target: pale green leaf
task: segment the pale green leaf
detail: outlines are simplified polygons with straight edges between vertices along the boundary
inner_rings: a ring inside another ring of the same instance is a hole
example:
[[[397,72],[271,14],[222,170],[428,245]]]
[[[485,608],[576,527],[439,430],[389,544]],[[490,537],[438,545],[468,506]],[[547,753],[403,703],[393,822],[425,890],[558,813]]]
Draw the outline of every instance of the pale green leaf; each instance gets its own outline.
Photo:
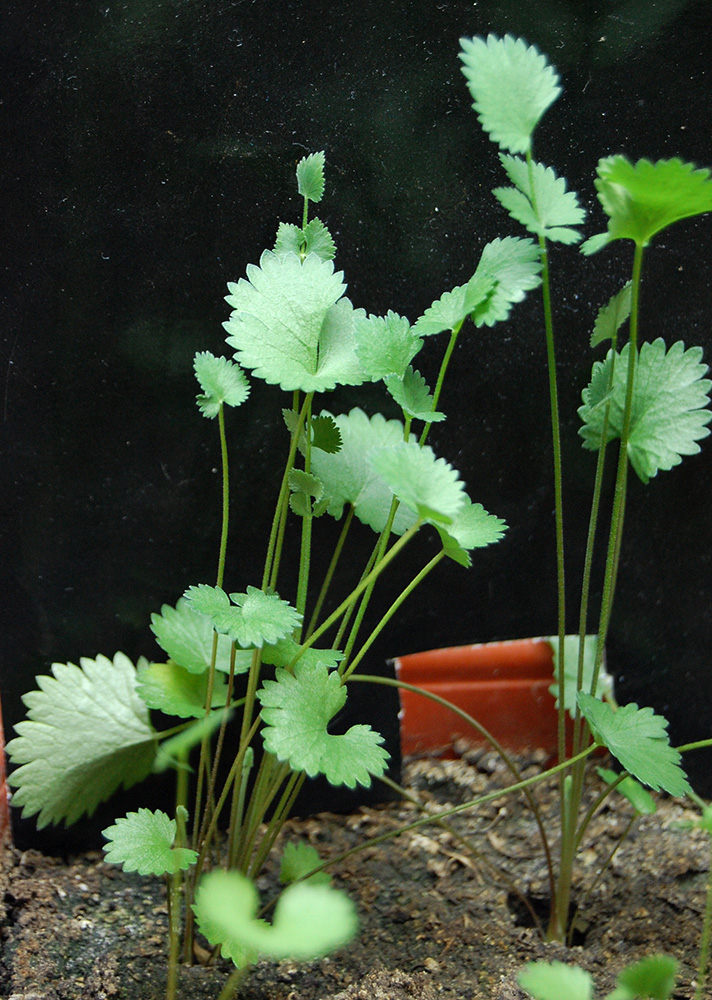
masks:
[[[668,470],[681,463],[683,455],[695,454],[701,450],[697,442],[709,435],[708,424],[712,415],[706,408],[711,381],[703,378],[708,369],[701,361],[702,350],[696,347],[685,350],[684,342],[676,342],[667,353],[663,339],[642,345],[636,366],[628,454],[632,465],[640,479],[645,482],[662,470]],[[584,426],[579,431],[584,440],[584,447],[595,450],[600,447],[606,405],[609,405],[607,440],[619,438],[622,428],[630,344],[626,344],[620,354],[609,353],[605,361],[594,363],[591,384],[582,394],[583,404],[578,411]],[[612,364],[614,368],[612,389],[608,389]]]
[[[312,469],[323,484],[325,494],[332,498],[327,512],[337,519],[341,518],[345,504],[352,504],[357,517],[378,533],[385,527],[393,499],[393,493],[371,465],[369,457],[373,449],[403,441],[404,426],[399,420],[387,420],[379,413],[370,418],[360,408],[355,408],[347,415],[340,415],[334,418],[342,438],[342,450],[337,454],[330,455],[318,451],[312,452]],[[400,535],[416,521],[410,510],[400,507],[396,513],[393,529],[394,533]]]
[[[188,868],[198,860],[197,851],[173,846],[176,835],[176,821],[159,810],[153,811],[141,807],[137,812],[130,812],[125,817],[117,819],[116,824],[101,831],[109,842],[104,848],[107,862],[121,865],[125,872],[137,872],[141,875],[157,875],[172,874]]]
[[[650,998],[650,1000],[668,1000],[674,992],[678,963],[670,956],[659,954],[646,957],[624,969],[619,975],[616,988],[605,1000],[638,1000],[638,998]]]
[[[120,787],[127,788],[143,779],[150,772],[156,751],[156,734],[150,722],[148,709],[136,691],[136,669],[123,653],[117,653],[112,661],[101,655],[94,660],[82,657],[79,665],[53,663],[51,676],[36,677],[39,689],[23,696],[28,718],[16,725],[17,737],[8,743],[7,751],[14,764],[22,765],[9,776],[9,784],[17,790],[13,793],[14,805],[23,807],[23,817],[38,814],[38,828],[64,820],[69,825],[86,813],[90,815]]]
[[[622,766],[640,781],[657,791],[663,790],[674,796],[683,796],[689,793],[690,788],[684,772],[680,766],[681,755],[669,744],[666,720],[648,707],[640,709],[634,702],[614,710],[610,705],[584,692],[579,692],[578,702],[597,742],[605,745]]]
[[[445,414],[433,409],[434,400],[422,375],[409,365],[402,376],[390,375],[384,378],[384,384],[391,395],[407,415],[412,418],[432,423],[439,422],[445,419]]]
[[[277,257],[283,257],[290,253],[296,255],[302,259],[311,253],[323,260],[332,260],[335,256],[335,244],[328,229],[319,219],[315,218],[309,222],[304,229],[292,224],[280,223],[273,252]]]
[[[323,495],[323,487],[318,478],[300,469],[293,468],[289,474],[288,480],[290,491],[290,507],[295,514],[302,517],[316,513],[311,500],[319,501]]]
[[[473,504],[467,496],[464,504],[447,528],[437,526],[446,555],[467,568],[471,565],[469,550],[487,546],[500,540],[507,529],[506,523],[499,518],[488,513],[480,503]]]
[[[290,634],[299,624],[301,617],[294,608],[274,594],[249,586],[246,593],[231,593],[230,598],[219,588],[206,585],[198,585],[187,590],[184,596],[191,602],[196,610],[208,616],[216,630],[227,634],[242,647],[260,647],[267,643],[274,643]]]
[[[299,880],[308,881],[312,884],[329,885],[331,880],[328,872],[324,870],[318,872],[310,876],[310,872],[321,866],[322,860],[314,846],[304,841],[290,841],[285,845],[280,866],[280,882],[285,885]]]
[[[459,328],[463,321],[478,308],[482,310],[496,287],[497,281],[495,276],[479,269],[466,284],[445,293],[429,307],[412,328],[415,333],[421,336],[432,335]]]
[[[226,341],[234,348],[241,364],[269,383],[279,384],[284,390],[325,391],[339,384],[357,385],[365,380],[356,353],[354,322],[364,311],[354,310],[349,300],[342,297],[345,291],[342,272],[334,273],[332,261],[323,261],[315,254],[309,254],[303,261],[292,253],[281,257],[265,250],[258,266],[249,265],[246,278],[230,285],[227,300],[234,310],[224,326],[229,335]]]
[[[204,673],[210,666],[215,631],[208,617],[198,611],[184,598],[179,598],[175,608],[164,604],[159,615],[155,612],[151,617],[151,628],[159,645],[175,663],[194,674]],[[229,674],[232,643],[227,635],[219,634],[217,645],[216,669]],[[251,653],[237,649],[235,661],[235,673],[242,673],[250,669]]]
[[[616,792],[620,793],[634,808],[639,815],[650,815],[656,813],[656,806],[655,801],[647,790],[629,774],[620,780],[620,775],[610,769],[599,767],[597,772],[604,782],[609,785],[616,784]]]
[[[567,191],[565,179],[557,177],[553,169],[537,162],[531,163],[531,177],[528,163],[521,158],[500,153],[502,164],[516,188],[495,188],[493,193],[514,219],[526,227],[529,231],[550,241],[570,244],[580,241],[581,234],[571,227],[581,225],[585,219],[585,210],[580,207],[576,193]]]
[[[304,770],[310,777],[320,773],[333,785],[346,785],[352,788],[359,784],[370,787],[372,775],[380,776],[384,771],[389,754],[380,746],[384,739],[367,725],[355,725],[342,735],[333,735],[328,732],[328,724],[346,702],[346,690],[338,673],[319,663],[312,665],[298,661],[292,673],[277,667],[275,680],[265,680],[257,694],[262,706],[264,747],[281,761],[287,761],[294,771]]]
[[[223,357],[216,357],[211,353],[206,351],[195,355],[194,364],[195,374],[204,393],[197,396],[197,401],[202,414],[210,419],[217,416],[222,405],[237,406],[247,399],[250,389],[248,380],[237,364]]]
[[[525,153],[531,150],[532,133],[546,110],[557,98],[561,92],[557,73],[535,47],[527,45],[523,39],[507,35],[501,39],[491,34],[486,38],[460,38],[462,69],[482,127],[500,147],[514,153]]]
[[[185,768],[188,755],[192,749],[200,744],[204,738],[209,739],[215,731],[225,720],[227,714],[228,721],[232,714],[232,710],[215,710],[190,724],[174,735],[162,741],[159,747],[152,769],[154,773],[161,773],[170,768]]]
[[[273,924],[257,918],[259,902],[256,887],[247,877],[236,871],[214,871],[205,876],[199,884],[193,909],[200,929],[212,946],[220,945],[223,956],[231,959],[240,968],[255,961],[259,955],[277,960],[286,959],[306,961],[324,956],[347,943],[356,933],[358,922],[354,906],[345,894],[324,885],[316,885],[305,882],[287,887],[276,904]]]
[[[519,984],[536,1000],[593,1000],[593,978],[590,973],[574,965],[567,965],[561,962],[539,962],[527,963],[518,977]]]
[[[283,257],[290,254],[301,257],[305,241],[304,230],[295,224],[287,223],[280,223],[277,232],[273,253],[278,257]]]
[[[474,307],[472,318],[476,326],[492,325],[508,317],[513,304],[522,301],[528,292],[541,284],[541,263],[539,250],[532,240],[507,237],[491,241],[485,246],[474,278],[482,277],[495,279],[495,284],[490,294]]]
[[[164,663],[153,663],[140,666],[137,671],[138,693],[149,708],[182,718],[201,718],[205,713],[208,682],[208,673],[198,674],[189,672],[172,661]],[[222,676],[215,676],[211,704],[213,708],[225,706],[227,698],[227,684]]]
[[[413,358],[422,347],[422,339],[413,332],[407,319],[390,310],[385,317],[371,315],[358,318],[355,323],[356,352],[366,375],[373,380],[380,379],[394,373],[399,376],[403,374]]]
[[[620,327],[630,316],[632,283],[629,281],[615,294],[611,298],[608,303],[599,310],[594,326],[590,343],[592,348],[606,340],[614,340]]]
[[[325,151],[319,151],[302,158],[297,165],[298,193],[312,202],[319,202],[323,196],[325,185],[324,171],[325,165]]]
[[[576,710],[578,666],[580,643],[578,634],[564,636],[564,702],[566,711],[573,717]],[[581,689],[590,693],[596,659],[597,635],[586,635],[584,643],[583,676]],[[556,702],[557,709],[559,689],[558,680],[560,671],[559,642],[558,636],[545,637],[552,647],[554,666],[554,682],[549,689]],[[613,691],[614,678],[605,670],[605,658],[599,670],[597,682],[596,697],[600,699],[611,695]]]
[[[397,498],[414,512],[421,520],[442,525],[450,525],[465,503],[464,484],[460,481],[458,472],[444,460],[437,458],[428,446],[420,447],[416,441],[402,441],[398,444],[373,450],[370,455],[371,464]]]
[[[302,646],[291,638],[287,637],[274,644],[265,645],[262,650],[262,662],[273,666],[290,667],[292,663],[298,659],[310,664],[320,663],[330,668],[335,668],[343,658],[343,653],[333,649],[324,649],[311,647],[301,652]]]
[[[677,221],[712,211],[712,182],[709,169],[697,169],[695,165],[676,158],[652,162],[644,158],[633,164],[624,155],[614,155],[600,160],[597,169],[596,186],[600,202],[609,218],[607,240],[628,238],[645,247],[655,234]]]

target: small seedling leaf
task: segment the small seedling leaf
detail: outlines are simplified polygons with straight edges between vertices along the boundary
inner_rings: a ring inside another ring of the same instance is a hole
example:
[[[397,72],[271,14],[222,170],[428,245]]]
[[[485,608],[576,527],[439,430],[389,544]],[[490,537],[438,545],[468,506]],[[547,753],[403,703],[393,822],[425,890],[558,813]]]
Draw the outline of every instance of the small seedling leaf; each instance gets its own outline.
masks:
[[[617,332],[630,315],[632,282],[627,282],[598,312],[590,342],[592,348],[606,340],[612,340],[616,338]]]
[[[414,512],[421,520],[440,525],[449,525],[464,505],[466,497],[463,484],[459,479],[459,474],[445,460],[437,458],[428,446],[420,447],[416,441],[402,441],[395,445],[373,450],[369,457],[371,464],[397,498]]]
[[[378,533],[385,527],[393,500],[392,492],[370,463],[369,456],[374,449],[403,441],[404,429],[402,422],[395,420],[387,420],[379,413],[370,418],[358,407],[345,414],[334,418],[342,438],[342,450],[337,454],[327,454],[317,451],[312,452],[312,470],[322,482],[325,494],[331,498],[327,512],[337,519],[341,518],[345,504],[352,504],[357,517]],[[414,523],[415,518],[411,511],[401,506],[396,513],[393,530],[398,536]]]
[[[627,775],[620,780],[620,775],[610,769],[599,767],[596,771],[606,784],[611,785],[617,782],[615,790],[623,796],[633,807],[639,815],[650,815],[656,813],[656,806],[655,801],[648,791],[630,775]]]
[[[565,179],[557,177],[553,169],[537,162],[531,164],[531,177],[528,163],[521,158],[500,153],[502,164],[516,188],[496,188],[492,192],[513,218],[534,234],[555,242],[572,245],[581,239],[581,233],[570,227],[581,225],[585,219],[585,210],[579,205],[577,193],[567,191]]]
[[[479,503],[473,504],[467,496],[463,506],[446,529],[438,526],[439,532],[446,555],[467,568],[472,564],[468,550],[487,546],[501,540],[508,526],[502,519],[490,514]]]
[[[492,325],[508,317],[513,304],[523,300],[527,292],[541,285],[541,263],[539,250],[532,240],[507,237],[491,241],[484,247],[475,277],[495,278],[495,284],[490,294],[477,304],[472,312],[472,319],[476,326]]]
[[[560,962],[549,963],[541,961],[527,964],[518,977],[519,984],[536,1000],[593,1000],[593,978],[590,973],[576,966],[570,966]]]
[[[429,307],[417,321],[413,328],[414,332],[420,336],[433,335],[458,328],[468,316],[489,299],[497,283],[495,277],[482,271],[475,273],[469,282],[445,293]]]
[[[220,945],[223,956],[230,959],[240,968],[252,963],[261,955],[277,960],[286,959],[306,961],[321,957],[347,943],[356,933],[358,922],[354,906],[345,894],[324,885],[314,885],[304,882],[288,887],[278,899],[272,925],[256,917],[259,903],[256,887],[247,877],[235,871],[214,871],[203,878],[199,884],[193,909],[200,929],[212,946]]]
[[[153,663],[140,666],[137,672],[139,694],[149,708],[182,718],[200,718],[205,714],[208,682],[208,673],[198,674],[189,672],[172,661],[164,663]],[[227,698],[227,684],[222,676],[216,676],[214,680],[211,704],[213,708],[225,706]]]
[[[368,378],[375,380],[394,374],[402,376],[413,358],[422,347],[422,339],[413,332],[407,319],[390,310],[385,317],[371,315],[359,317],[355,322],[356,351],[360,362]]]
[[[650,1000],[669,1000],[674,990],[678,964],[674,958],[663,954],[649,956],[625,968],[618,977],[616,988],[605,1000],[637,1000],[637,998],[650,998]]]
[[[79,665],[53,663],[51,676],[37,677],[38,689],[22,697],[28,710],[27,719],[16,725],[17,737],[8,743],[7,752],[14,763],[20,765],[7,780],[15,790],[13,804],[23,807],[23,816],[38,815],[38,828],[64,820],[68,826],[85,814],[92,815],[99,804],[107,799],[120,787],[127,788],[145,778],[151,769],[156,752],[156,734],[151,724],[147,707],[137,693],[136,669],[123,653],[117,653],[112,661],[101,655],[94,660],[82,657]]]
[[[250,388],[247,378],[236,363],[223,357],[216,357],[211,353],[206,351],[195,355],[194,364],[195,374],[204,393],[197,396],[198,405],[203,415],[209,418],[217,417],[222,405],[237,406],[246,400],[249,394]]]
[[[330,885],[330,877],[327,871],[323,870],[312,875],[308,874],[321,866],[322,860],[314,846],[303,841],[290,841],[285,845],[280,868],[280,883],[289,884],[298,880],[307,881],[313,884]]]
[[[323,222],[317,218],[313,218],[303,230],[304,244],[303,255],[314,254],[322,260],[333,260],[336,252],[335,244],[330,232]]]
[[[581,691],[578,695],[579,704],[597,742],[604,744],[624,768],[644,784],[656,791],[663,790],[674,796],[683,796],[689,793],[690,789],[684,772],[680,766],[681,755],[670,745],[667,730],[667,720],[653,712],[651,707],[640,708],[633,702],[614,711],[611,706]]]
[[[681,463],[683,455],[694,454],[700,451],[698,441],[709,435],[707,425],[712,418],[712,414],[706,409],[711,382],[703,377],[709,369],[701,362],[702,350],[696,347],[685,350],[684,342],[676,342],[667,353],[664,341],[660,338],[641,347],[636,369],[628,453],[632,465],[640,479],[645,483],[660,471],[668,470]],[[596,450],[600,446],[606,404],[609,399],[608,440],[620,437],[622,428],[630,344],[626,344],[620,354],[609,353],[605,361],[594,363],[591,383],[582,395],[583,403],[578,412],[584,425],[579,432],[583,438],[585,448]],[[612,364],[614,366],[612,386],[609,390]]]
[[[487,38],[460,39],[462,68],[482,127],[501,148],[514,153],[530,152],[533,131],[546,110],[557,98],[561,92],[558,75],[534,46],[528,46],[524,40],[507,35],[502,39],[490,34]]]
[[[177,826],[175,821],[159,810],[153,811],[141,807],[137,812],[132,812],[117,820],[116,824],[101,831],[109,842],[104,848],[107,862],[121,865],[125,872],[137,872],[141,875],[157,875],[172,874],[188,868],[198,860],[197,852],[191,849],[174,847]]]
[[[576,709],[578,666],[580,644],[578,635],[565,635],[564,640],[564,694],[565,708],[573,718]],[[596,657],[597,639],[596,635],[587,635],[584,642],[583,678],[582,689],[590,693]],[[613,677],[605,670],[605,662],[601,665],[597,681],[596,697],[601,699],[613,693]],[[549,689],[556,702],[558,709],[559,645],[558,636],[550,636],[546,639],[551,645],[553,654],[555,683]]]
[[[288,254],[292,254],[296,256],[301,256],[302,251],[305,241],[304,231],[299,227],[293,224],[284,223],[280,223],[278,229],[273,251],[276,256],[283,257]]]
[[[262,707],[262,717],[265,724],[263,735],[265,748],[281,761],[287,761],[294,770],[304,770],[308,775],[323,774],[332,785],[346,785],[352,788],[359,784],[369,788],[372,775],[380,776],[384,771],[389,754],[381,747],[384,738],[366,725],[354,725],[344,735],[333,735],[328,732],[328,724],[346,702],[346,691],[337,672],[331,671],[323,664],[306,664],[299,660],[292,673],[277,667],[275,680],[265,680],[258,694]]]
[[[196,610],[208,616],[216,630],[227,634],[243,648],[256,647],[275,643],[289,635],[300,623],[301,615],[285,601],[281,600],[277,595],[248,586],[246,593],[232,593],[229,598],[221,588],[199,585],[188,589],[184,596],[192,603]]]
[[[433,409],[433,398],[422,375],[409,366],[402,376],[390,375],[385,377],[384,384],[391,395],[407,415],[412,418],[432,423],[439,422],[445,419],[445,414]]]
[[[325,154],[323,150],[309,155],[300,160],[297,166],[298,193],[312,202],[319,202],[323,196],[325,185],[324,169],[325,165]]]
[[[313,252],[302,260],[296,255],[277,256],[272,251],[264,251],[259,266],[249,265],[246,278],[230,285],[227,300],[234,310],[224,326],[228,334],[227,343],[234,347],[239,362],[270,384],[278,384],[287,391],[300,390],[306,392],[331,390],[338,384],[358,385],[365,380],[357,357],[354,330],[355,319],[364,314],[363,310],[354,310],[349,300],[342,297],[345,291],[342,272],[334,273],[333,262],[322,260]]]
[[[175,608],[168,605],[163,605],[160,615],[154,613],[151,617],[151,628],[159,645],[175,663],[194,674],[204,673],[210,666],[215,633],[209,617],[195,609],[185,598],[179,598]],[[219,633],[217,643],[216,669],[229,674],[232,643],[226,635]],[[237,649],[235,660],[235,673],[242,673],[250,669],[251,653]]]

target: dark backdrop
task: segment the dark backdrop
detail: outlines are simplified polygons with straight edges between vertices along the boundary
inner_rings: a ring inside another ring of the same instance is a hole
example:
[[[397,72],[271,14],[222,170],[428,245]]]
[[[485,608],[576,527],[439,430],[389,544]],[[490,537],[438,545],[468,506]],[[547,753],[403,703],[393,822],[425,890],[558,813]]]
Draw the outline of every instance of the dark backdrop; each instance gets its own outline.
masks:
[[[565,91],[537,131],[536,155],[565,175],[590,210],[587,235],[604,228],[591,180],[598,157],[616,152],[655,158],[674,155],[712,165],[710,62],[712,16],[705,0],[558,0],[454,2],[279,2],[148,0],[6,4],[0,18],[2,55],[2,198],[6,230],[2,285],[2,518],[0,680],[7,729],[22,716],[21,695],[51,663],[122,650],[132,657],[156,652],[147,625],[150,613],[194,583],[213,580],[219,529],[217,428],[197,414],[191,356],[199,349],[223,352],[224,289],[273,242],[277,222],[300,220],[293,168],[305,151],[327,150],[327,193],[318,213],[331,226],[353,303],[377,314],[392,308],[413,320],[441,293],[468,278],[487,240],[519,231],[488,193],[502,179],[494,146],[479,129],[456,57],[461,34],[520,33],[548,54],[561,73]],[[450,420],[433,431],[431,444],[461,471],[471,497],[511,524],[505,541],[477,555],[471,571],[444,564],[374,648],[368,668],[382,671],[389,656],[441,645],[556,631],[552,499],[541,308],[535,295],[504,325],[465,336],[442,402]],[[674,743],[701,737],[712,731],[712,683],[709,676],[712,447],[645,487],[632,480],[618,604],[608,647],[621,699],[651,705],[670,718]],[[571,581],[577,579],[594,460],[579,448],[575,410],[590,371],[589,332],[597,308],[619,287],[632,251],[620,244],[590,260],[556,247],[552,255],[560,354]],[[242,450],[232,469],[235,488],[228,587],[238,590],[259,578],[269,511],[276,489],[279,392],[255,385],[249,404],[229,416],[229,436]],[[644,333],[710,348],[712,219],[702,218],[665,232],[648,255],[643,304]],[[395,701],[361,688],[352,698],[352,712],[378,725],[396,747]],[[436,549],[427,540],[393,573],[389,594]],[[712,796],[708,754],[687,760],[700,792]],[[372,389],[342,392],[339,406],[375,405]],[[432,340],[422,363],[433,372],[441,347]]]

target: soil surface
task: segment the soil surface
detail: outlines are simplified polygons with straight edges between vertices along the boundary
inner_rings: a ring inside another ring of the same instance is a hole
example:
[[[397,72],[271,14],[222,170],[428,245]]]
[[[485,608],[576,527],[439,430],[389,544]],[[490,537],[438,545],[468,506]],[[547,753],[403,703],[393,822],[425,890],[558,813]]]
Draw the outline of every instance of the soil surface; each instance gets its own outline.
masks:
[[[597,997],[613,989],[619,969],[643,956],[665,951],[680,962],[676,1000],[692,998],[710,855],[708,835],[683,826],[696,815],[675,800],[659,799],[657,814],[639,818],[601,876],[600,872],[632,817],[632,807],[619,796],[611,796],[594,818],[580,853],[575,892],[580,906],[579,943],[570,949],[544,943],[511,885],[512,880],[535,907],[546,904],[548,881],[535,823],[521,796],[506,796],[453,818],[451,831],[430,825],[369,847],[336,865],[332,879],[356,901],[362,926],[356,941],[328,958],[307,964],[259,962],[239,993],[243,1000],[517,1000],[526,997],[515,979],[524,962],[542,958],[578,964],[594,973]],[[160,1000],[165,990],[167,910],[163,882],[128,874],[104,862],[99,852],[61,861],[30,851],[7,850],[2,873],[0,996],[14,1000]],[[430,808],[454,805],[510,783],[509,773],[492,753],[475,749],[454,760],[414,760],[405,765],[404,778],[411,793]],[[344,815],[326,814],[290,821],[284,837],[310,841],[324,858],[334,857],[369,838],[396,830],[421,815],[413,802],[401,801]],[[216,999],[230,969],[195,966],[181,970],[180,1000]],[[553,816],[556,788],[537,786],[536,796],[546,817]],[[275,889],[276,873],[270,869],[259,883],[264,899]],[[602,788],[594,775],[592,799]],[[523,764],[526,775],[539,764]]]

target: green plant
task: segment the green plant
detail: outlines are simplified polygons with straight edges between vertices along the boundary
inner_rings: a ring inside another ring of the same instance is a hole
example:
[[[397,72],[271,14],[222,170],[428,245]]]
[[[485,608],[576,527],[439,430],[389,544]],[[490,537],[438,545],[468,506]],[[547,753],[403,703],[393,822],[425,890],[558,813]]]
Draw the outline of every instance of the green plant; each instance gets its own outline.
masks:
[[[520,985],[536,1000],[592,1000],[594,983],[591,974],[577,967],[558,962],[537,962],[528,964],[519,976]],[[605,1000],[668,1000],[674,988],[677,965],[674,959],[664,955],[654,955],[628,966],[618,977],[616,989],[606,995]]]

